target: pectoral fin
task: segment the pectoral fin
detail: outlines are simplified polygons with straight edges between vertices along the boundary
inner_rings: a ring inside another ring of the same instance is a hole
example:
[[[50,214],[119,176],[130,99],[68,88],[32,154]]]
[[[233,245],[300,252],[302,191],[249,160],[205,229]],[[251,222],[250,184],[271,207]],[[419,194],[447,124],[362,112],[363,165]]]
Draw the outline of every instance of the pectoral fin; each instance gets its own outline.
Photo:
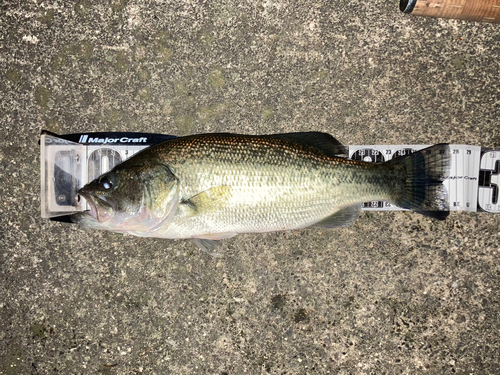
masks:
[[[359,216],[361,209],[361,205],[359,204],[346,207],[336,212],[332,215],[315,224],[310,227],[315,228],[339,228],[348,226],[353,224],[354,222]]]
[[[231,188],[228,186],[217,186],[204,191],[188,199],[181,202],[181,204],[185,205],[191,209],[193,214],[201,214],[215,211],[215,210],[219,209],[225,205],[231,196]]]

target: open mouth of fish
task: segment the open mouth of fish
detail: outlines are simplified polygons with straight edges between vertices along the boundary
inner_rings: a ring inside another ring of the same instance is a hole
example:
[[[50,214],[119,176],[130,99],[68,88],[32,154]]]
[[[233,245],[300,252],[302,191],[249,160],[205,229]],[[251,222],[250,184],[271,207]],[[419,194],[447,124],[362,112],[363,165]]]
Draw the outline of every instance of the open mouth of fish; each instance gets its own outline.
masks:
[[[92,218],[101,223],[108,221],[111,217],[113,212],[113,208],[104,198],[100,197],[96,197],[89,194],[85,190],[81,189],[78,193],[80,197],[83,197],[86,201],[90,208],[90,209],[83,212],[85,214],[92,217]]]

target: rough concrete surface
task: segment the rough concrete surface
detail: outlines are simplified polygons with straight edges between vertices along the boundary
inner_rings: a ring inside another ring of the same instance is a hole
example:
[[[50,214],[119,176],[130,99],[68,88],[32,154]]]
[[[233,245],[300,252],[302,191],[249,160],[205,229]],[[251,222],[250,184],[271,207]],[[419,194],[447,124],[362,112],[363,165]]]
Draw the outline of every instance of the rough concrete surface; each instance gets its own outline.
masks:
[[[104,232],[82,230],[74,226],[40,219],[39,133],[42,128],[58,133],[93,131],[140,131],[182,135],[213,131],[259,133],[314,130],[329,132],[346,144],[428,144],[450,142],[500,147],[500,26],[450,20],[428,19],[400,14],[396,0],[352,1],[239,1],[225,0],[203,1],[1,1],[0,5],[0,374],[500,374],[500,274],[499,253],[500,215],[453,213],[442,223],[411,213],[364,213],[354,226],[338,230],[312,230],[241,236],[225,241],[223,257],[213,259],[190,242],[139,238]]]

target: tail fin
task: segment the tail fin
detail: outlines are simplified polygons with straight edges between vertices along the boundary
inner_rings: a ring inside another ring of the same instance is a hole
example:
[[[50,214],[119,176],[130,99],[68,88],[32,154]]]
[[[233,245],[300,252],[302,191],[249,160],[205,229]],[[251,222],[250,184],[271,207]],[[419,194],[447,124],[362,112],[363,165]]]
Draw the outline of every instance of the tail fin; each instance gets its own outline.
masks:
[[[450,152],[448,144],[437,144],[437,145],[415,152],[407,156],[399,157],[391,160],[386,163],[396,172],[397,177],[401,182],[400,186],[394,193],[392,200],[399,207],[412,210],[416,212],[436,219],[443,220],[449,215],[449,206],[448,195],[445,187],[442,183],[448,176],[450,168]]]

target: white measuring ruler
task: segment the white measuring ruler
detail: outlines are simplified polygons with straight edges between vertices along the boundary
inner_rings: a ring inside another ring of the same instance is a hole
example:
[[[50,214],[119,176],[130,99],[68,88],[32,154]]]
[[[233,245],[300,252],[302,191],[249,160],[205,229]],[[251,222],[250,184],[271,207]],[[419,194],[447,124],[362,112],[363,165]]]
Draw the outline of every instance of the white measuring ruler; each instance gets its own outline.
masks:
[[[62,136],[51,134],[41,134],[41,204],[42,217],[48,218],[66,215],[86,209],[86,203],[78,199],[77,191],[87,183],[101,175],[139,151],[170,136],[141,133],[139,138],[132,138],[132,133],[99,133],[101,138],[84,134],[77,134]],[[451,167],[449,176],[443,183],[448,190],[449,210],[460,211],[500,213],[500,150],[482,148],[478,146],[462,145],[450,145]],[[402,156],[430,146],[428,145],[360,145],[358,146],[348,146],[350,159],[371,162],[385,162],[395,157]],[[373,201],[362,204],[363,210],[401,210],[401,208],[384,201]],[[120,134],[120,138],[113,136]]]

